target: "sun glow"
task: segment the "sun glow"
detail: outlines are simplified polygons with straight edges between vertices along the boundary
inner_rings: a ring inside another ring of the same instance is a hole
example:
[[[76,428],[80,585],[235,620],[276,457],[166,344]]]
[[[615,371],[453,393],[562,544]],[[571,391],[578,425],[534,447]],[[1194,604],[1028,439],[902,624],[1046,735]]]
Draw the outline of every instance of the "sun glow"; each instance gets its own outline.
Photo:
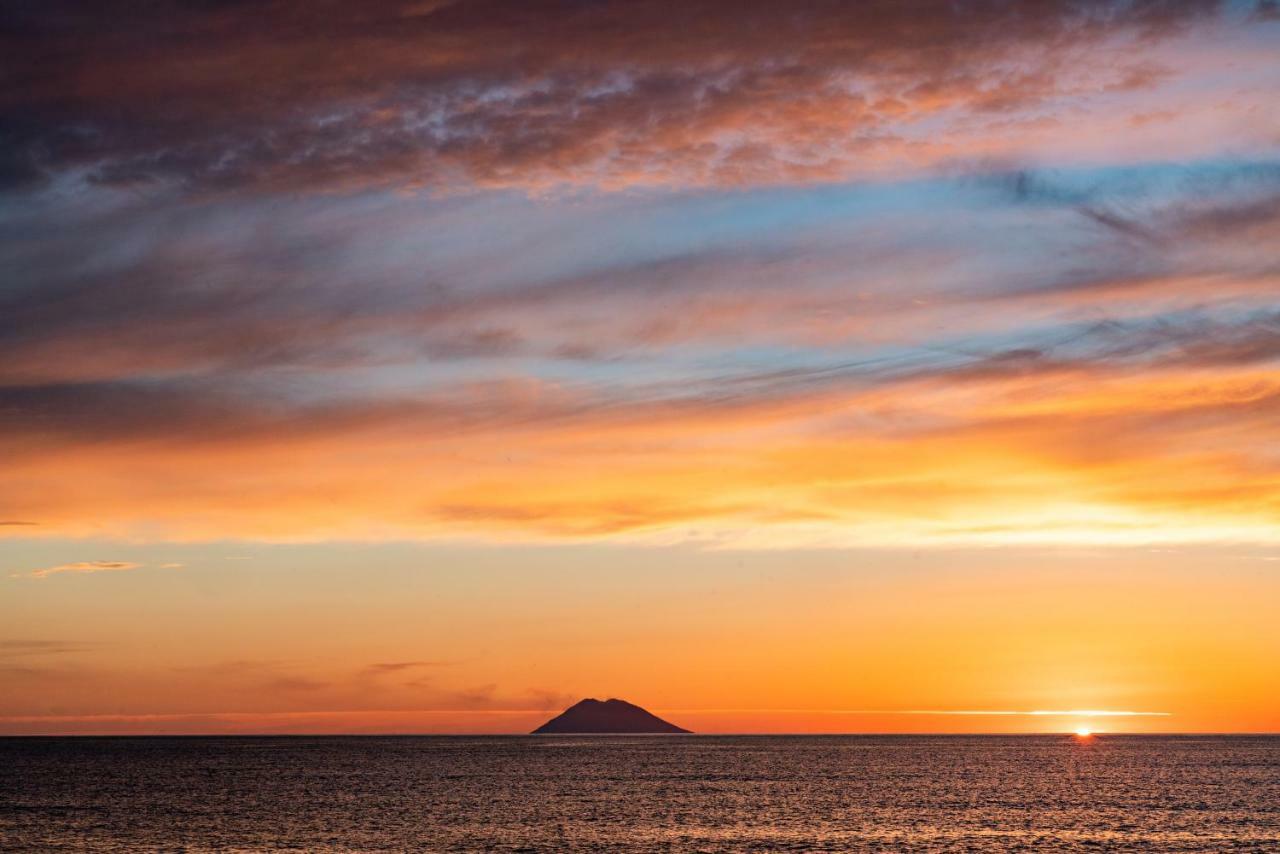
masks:
[[[1093,732],[1090,728],[1083,726],[1078,726],[1074,732],[1075,736],[1080,739],[1087,739],[1093,737]]]

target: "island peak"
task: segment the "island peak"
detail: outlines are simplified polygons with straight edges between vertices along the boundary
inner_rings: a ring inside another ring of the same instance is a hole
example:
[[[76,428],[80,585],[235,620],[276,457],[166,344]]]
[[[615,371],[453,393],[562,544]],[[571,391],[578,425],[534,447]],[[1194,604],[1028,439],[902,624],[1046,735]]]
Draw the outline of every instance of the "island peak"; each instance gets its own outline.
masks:
[[[578,702],[533,731],[533,734],[684,734],[690,731],[674,725],[631,703],[617,698],[611,698],[604,701],[593,698],[588,698]]]

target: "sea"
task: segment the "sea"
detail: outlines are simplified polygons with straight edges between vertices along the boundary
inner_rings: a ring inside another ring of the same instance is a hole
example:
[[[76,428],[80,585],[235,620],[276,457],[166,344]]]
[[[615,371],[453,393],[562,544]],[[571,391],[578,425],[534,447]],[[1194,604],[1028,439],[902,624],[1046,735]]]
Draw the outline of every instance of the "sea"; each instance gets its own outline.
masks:
[[[480,851],[567,852],[1017,851],[1280,852],[1280,736],[1099,736],[1086,740],[1065,736],[190,737],[0,738],[0,843],[7,852],[232,851],[301,852]]]

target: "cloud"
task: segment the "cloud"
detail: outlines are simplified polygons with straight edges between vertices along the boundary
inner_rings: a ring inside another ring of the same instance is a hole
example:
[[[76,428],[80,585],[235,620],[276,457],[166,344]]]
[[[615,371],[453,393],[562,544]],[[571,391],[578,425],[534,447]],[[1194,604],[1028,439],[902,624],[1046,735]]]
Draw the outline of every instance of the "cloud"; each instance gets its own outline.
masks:
[[[115,571],[126,571],[140,568],[143,564],[121,561],[89,561],[64,564],[35,570],[24,574],[10,576],[13,577],[45,578],[55,574],[64,573],[91,573]]]
[[[260,711],[226,711],[163,713],[151,712],[112,714],[24,714],[0,715],[0,723],[7,732],[30,734],[64,734],[71,732],[82,734],[249,734],[278,733],[283,734],[382,733],[396,735],[408,733],[497,733],[526,732],[569,703],[570,698],[560,704],[522,708],[411,708]]]
[[[0,640],[0,657],[8,657],[38,655],[57,655],[79,653],[94,649],[98,645],[89,643],[57,640],[15,639]]]
[[[1257,0],[1253,15],[1255,19],[1268,22],[1280,21],[1280,5],[1274,0]]]
[[[1187,168],[1155,178],[1123,175],[1089,185],[1068,185],[1048,174],[1027,170],[984,178],[1005,189],[1020,203],[1071,207],[1083,217],[1125,239],[1145,243],[1162,252],[1174,251],[1180,242],[1190,240],[1202,245],[1223,241],[1244,243],[1269,238],[1280,230],[1280,165],[1273,161]]]
[[[2,46],[22,72],[10,80],[1,176],[10,187],[31,187],[55,175],[78,171],[101,183],[124,185],[160,179],[220,193],[249,186],[282,189],[346,188],[409,183],[439,187],[454,184],[735,184],[822,179],[907,168],[1043,143],[1045,105],[1076,104],[1087,113],[1092,99],[1152,88],[1169,74],[1151,52],[1221,10],[1212,0],[1148,3],[1046,1],[1029,6],[995,0],[963,4],[721,2],[516,2],[480,0],[422,9],[399,1],[366,3],[316,16],[308,4],[286,1],[258,8],[165,2],[125,23],[99,5],[71,2],[13,14]]]
[[[1261,536],[1274,504],[1265,449],[1274,437],[1267,418],[1274,390],[1267,368],[1280,354],[1280,318],[1272,302],[1277,277],[1252,262],[1217,258],[1187,272],[1148,267],[1145,255],[1096,253],[1094,266],[975,287],[899,284],[905,261],[889,252],[883,290],[873,289],[883,234],[836,249],[697,252],[482,292],[453,292],[446,316],[496,320],[508,311],[522,314],[527,336],[541,332],[537,317],[583,329],[585,316],[599,316],[598,376],[475,376],[414,386],[346,384],[331,367],[281,375],[227,368],[103,381],[23,383],[0,387],[0,440],[28,450],[2,474],[5,515],[45,519],[46,530],[132,532],[140,525],[174,538],[239,535],[284,538],[475,535],[575,539],[738,528],[861,531],[883,540],[1076,536],[1055,515],[1122,518],[1133,536]],[[1216,248],[1231,230],[1184,226],[1206,211],[1230,210],[1235,178],[1219,176],[1194,204],[1182,193],[1146,205],[1145,226],[1179,245],[1195,239]],[[1115,188],[1031,191],[1014,193],[1050,210],[1143,196]],[[903,469],[820,473],[791,446],[814,436],[813,458],[879,455]],[[735,345],[803,341],[810,349],[757,367],[737,356]],[[827,250],[833,272],[858,257],[867,286],[825,285]],[[1206,527],[1181,524],[1198,495],[1222,516]],[[723,348],[713,368],[683,360],[680,347]],[[910,447],[949,449],[930,474]],[[635,346],[645,355],[618,373],[609,364]],[[1041,511],[1010,520],[1008,502],[1030,507],[1035,493]],[[690,311],[687,307],[722,299],[732,311]],[[1035,475],[998,476],[1016,459]],[[208,340],[231,319],[206,318]],[[1162,486],[1144,490],[1131,481],[1141,474]],[[1241,441],[1228,448],[1217,437],[1234,432]],[[975,518],[957,521],[967,501]],[[405,478],[406,466],[431,478]],[[654,327],[664,312],[676,321]]]
[[[876,220],[866,210],[768,230],[764,240],[750,230],[622,258],[601,258],[597,246],[626,242],[664,218],[706,229],[693,215],[705,202],[686,200],[636,209],[596,202],[530,208],[516,202],[434,212],[404,199],[357,210],[335,200],[327,217],[309,203],[112,213],[69,232],[40,217],[23,226],[32,239],[6,247],[19,274],[0,296],[0,394],[15,399],[0,415],[33,407],[33,398],[56,393],[96,396],[95,383],[126,379],[139,404],[100,417],[145,417],[144,397],[163,398],[166,382],[204,383],[209,393],[202,418],[216,423],[228,378],[243,377],[242,393],[272,397],[317,375],[359,387],[363,377],[413,365],[424,378],[513,363],[607,364],[610,360],[650,358],[659,349],[746,343],[831,346],[898,339],[904,343],[1051,321],[1065,312],[1140,313],[1269,292],[1278,271],[1265,249],[1279,224],[1273,216],[1280,180],[1273,162],[1213,171],[1166,169],[1145,184],[1132,178],[1094,187],[1027,171],[991,180],[1012,205],[984,210],[983,226],[973,226],[972,205],[989,198],[942,185],[911,218],[887,210]],[[502,220],[492,251],[458,254],[448,243],[421,249],[417,235],[446,227],[465,233]],[[1011,227],[1037,237],[1024,252],[997,254],[998,235]],[[768,199],[741,201],[751,216],[761,216]],[[1176,184],[1176,192],[1155,193],[1160,182]],[[597,237],[588,247],[574,246],[583,234]],[[795,205],[803,196],[781,197],[778,204]],[[541,270],[526,259],[542,254]]]
[[[1250,100],[1266,81],[1242,71],[1266,35],[1220,3],[1056,3],[893,4],[657,3],[360,5],[314,20],[290,0],[259,9],[163,3],[127,27],[86,3],[22,11],[6,37],[30,85],[7,92],[10,178],[34,181],[8,203],[0,263],[15,271],[0,293],[0,517],[41,520],[38,529],[6,523],[3,536],[103,534],[147,538],[682,537],[722,542],[743,531],[822,531],[816,539],[1070,538],[1110,517],[1116,536],[1264,537],[1273,515],[1273,409],[1280,180],[1273,154],[1208,122],[1192,91],[1235,92],[1222,115],[1270,116]],[[1118,121],[1128,128],[1140,100],[1150,133],[1212,158],[1181,164],[1174,148],[1156,147],[1098,169],[1083,151]],[[362,191],[420,184],[469,190],[451,195]],[[762,184],[853,179],[863,184],[758,189]],[[1184,525],[1196,496],[1206,501],[1205,526]],[[539,193],[562,180],[591,192]],[[102,571],[72,563],[38,572]],[[946,177],[895,183],[943,168]]]
[[[135,519],[177,538],[236,535],[281,538],[481,535],[578,539],[661,531],[816,528],[881,544],[1028,537],[1049,542],[1083,535],[1146,539],[1268,538],[1280,513],[1269,456],[1280,399],[1270,363],[1276,356],[1274,321],[1263,318],[1231,331],[1219,325],[1105,327],[1055,348],[1006,352],[925,369],[909,363],[895,370],[849,366],[712,379],[650,397],[533,402],[522,413],[501,393],[467,407],[471,421],[438,422],[434,406],[381,408],[393,418],[301,411],[272,432],[215,426],[216,445],[199,433],[161,440],[161,427],[137,425],[110,442],[67,434],[63,451],[46,459],[28,459],[6,476],[47,484],[38,512],[72,533],[79,517],[126,535]],[[116,496],[110,508],[89,507],[73,494],[58,491],[61,458],[73,460],[81,483]],[[404,477],[405,469],[431,472],[430,478]],[[488,408],[509,418],[484,417]]]
[[[83,711],[93,717],[93,699],[113,690],[111,696],[126,698],[109,710],[125,718],[147,719],[184,718],[228,714],[207,710],[236,709],[235,715],[261,724],[275,716],[297,716],[336,720],[346,715],[365,716],[365,712],[404,720],[411,714],[467,714],[474,711],[496,714],[532,712],[566,706],[570,697],[562,692],[505,687],[493,682],[472,683],[475,673],[461,677],[451,669],[452,682],[444,680],[443,667],[457,663],[429,659],[381,663],[365,668],[324,656],[305,660],[258,659],[250,658],[191,663],[142,670],[105,664],[85,668],[31,666],[22,661],[0,661],[0,669],[18,685],[28,684],[26,697],[39,702],[23,703],[17,693],[0,713],[10,723],[13,716],[63,714],[71,719]],[[395,678],[427,670],[440,673],[441,681]],[[30,644],[20,643],[24,655]]]
[[[419,669],[445,667],[459,663],[454,661],[418,660],[416,661],[382,662],[368,665],[363,672],[368,675],[377,676],[401,673]]]
[[[262,690],[274,693],[313,692],[323,690],[329,687],[328,683],[316,680],[293,676],[282,676],[272,679],[262,684]]]
[[[25,451],[0,476],[0,512],[11,518],[40,518],[49,532],[156,530],[177,538],[250,534],[272,537],[489,535],[584,538],[732,526],[866,528],[872,521],[860,504],[878,501],[903,529],[877,538],[994,533],[991,519],[920,523],[910,507],[927,500],[933,518],[955,514],[963,497],[975,503],[1029,500],[1017,477],[966,487],[969,465],[946,464],[937,476],[903,475],[901,483],[805,485],[773,455],[808,436],[842,431],[846,442],[820,446],[835,457],[884,453],[914,472],[910,444],[948,441],[954,455],[1004,464],[988,445],[1011,428],[1011,399],[1043,416],[1042,435],[1004,440],[1041,460],[1082,445],[1133,456],[1135,472],[1158,463],[1195,468],[1217,507],[1254,533],[1270,507],[1263,448],[1272,438],[1260,415],[1269,393],[1266,368],[1277,356],[1276,270],[1239,232],[1265,233],[1275,170],[1247,164],[1217,171],[1165,170],[1152,179],[1116,177],[1080,188],[1081,177],[1023,173],[997,186],[1014,204],[973,219],[951,209],[864,232],[856,219],[829,234],[802,228],[744,248],[735,241],[536,274],[522,270],[505,282],[412,288],[391,274],[345,309],[356,268],[316,291],[312,265],[276,248],[252,259],[244,274],[193,278],[181,267],[171,288],[203,292],[191,305],[156,284],[123,298],[126,279],[77,280],[59,314],[44,314],[38,287],[23,296],[30,324],[11,329],[9,366],[25,363],[58,371],[52,378],[10,375],[0,385],[0,440]],[[526,352],[517,363],[483,362],[458,373],[412,348],[385,355],[395,340],[457,325],[519,329]],[[1096,470],[1098,491],[1074,498],[1099,515],[1114,502],[1137,504],[1134,531],[1167,530],[1168,519],[1150,517],[1151,496],[1124,483],[1124,472]],[[1048,247],[992,270],[989,235],[1007,227],[1006,215]],[[1160,240],[1162,249],[1080,221],[1078,206],[1122,212]],[[1188,421],[1147,422],[1200,401],[1220,431],[1239,430],[1247,443],[1226,450]],[[157,364],[144,330],[170,324],[218,358],[171,353]],[[45,358],[103,319],[92,310],[104,302],[121,307],[81,354]],[[571,346],[591,354],[572,372],[530,356]],[[346,358],[366,336],[385,349],[375,368]],[[269,358],[237,359],[258,332],[279,342]],[[1061,531],[1039,516],[1011,526],[1052,538]],[[1044,491],[1077,483],[1063,471],[1042,471]],[[283,290],[250,283],[260,262]],[[1088,258],[1084,267],[1050,263],[1061,252]],[[137,345],[132,365],[100,357]],[[383,235],[395,215],[361,224]],[[273,322],[242,323],[273,305]],[[549,471],[569,480],[561,490],[544,483]],[[300,234],[299,256],[309,258],[315,242]],[[1107,439],[1081,442],[1087,430],[1107,430]],[[404,478],[406,466],[431,478]]]
[[[75,562],[37,569],[26,573],[19,573],[11,574],[10,578],[24,578],[43,579],[56,574],[67,573],[79,574],[128,571],[144,567],[146,564],[126,561],[99,561],[91,561]],[[158,566],[163,569],[180,568],[183,564],[177,563],[165,563]]]

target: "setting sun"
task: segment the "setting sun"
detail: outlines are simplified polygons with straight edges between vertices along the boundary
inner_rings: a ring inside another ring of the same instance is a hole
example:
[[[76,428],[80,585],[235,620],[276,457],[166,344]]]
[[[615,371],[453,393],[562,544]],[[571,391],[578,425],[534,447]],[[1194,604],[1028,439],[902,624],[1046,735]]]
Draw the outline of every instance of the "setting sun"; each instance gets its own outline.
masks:
[[[1091,729],[1087,727],[1081,726],[1076,728],[1074,733],[1076,737],[1083,739],[1092,737],[1093,733]]]

